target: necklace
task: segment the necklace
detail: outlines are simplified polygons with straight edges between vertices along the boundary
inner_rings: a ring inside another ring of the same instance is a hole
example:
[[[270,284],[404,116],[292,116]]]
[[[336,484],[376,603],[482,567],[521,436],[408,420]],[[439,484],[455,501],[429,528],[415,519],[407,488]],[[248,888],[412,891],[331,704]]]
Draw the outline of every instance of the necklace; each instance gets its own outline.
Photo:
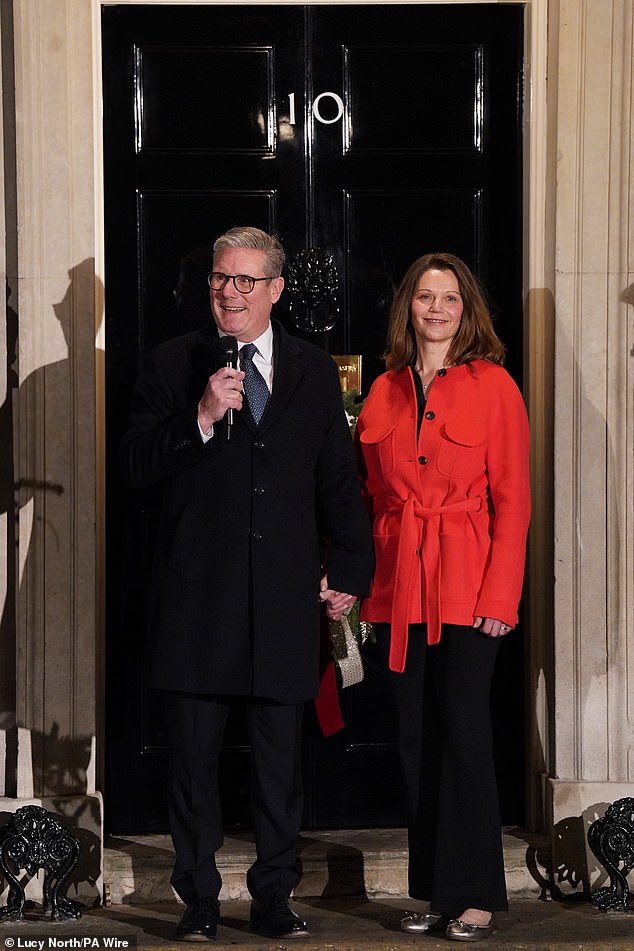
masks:
[[[419,376],[420,381],[423,391],[423,392],[426,397],[428,389],[432,386],[438,371],[434,371],[432,378],[430,379],[428,383],[424,383],[422,379],[422,371],[419,367],[415,366],[415,369]]]

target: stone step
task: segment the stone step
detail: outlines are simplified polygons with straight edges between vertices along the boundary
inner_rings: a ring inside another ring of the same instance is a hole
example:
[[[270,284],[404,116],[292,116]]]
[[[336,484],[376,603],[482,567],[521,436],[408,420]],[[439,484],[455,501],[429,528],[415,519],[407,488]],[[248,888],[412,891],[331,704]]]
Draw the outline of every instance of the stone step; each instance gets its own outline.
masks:
[[[310,830],[302,833],[297,844],[302,877],[294,893],[298,897],[336,897],[365,895],[371,897],[407,897],[407,854],[406,831],[402,829],[347,830]],[[110,837],[106,842],[104,858],[104,892],[108,904],[149,904],[174,901],[175,895],[169,883],[174,857],[170,836],[162,835]],[[502,834],[509,898],[538,897],[547,890],[550,857],[547,839],[509,826]],[[245,900],[249,898],[245,881],[247,869],[256,858],[252,832],[226,834],[224,846],[218,854],[218,865],[223,881],[221,900]]]

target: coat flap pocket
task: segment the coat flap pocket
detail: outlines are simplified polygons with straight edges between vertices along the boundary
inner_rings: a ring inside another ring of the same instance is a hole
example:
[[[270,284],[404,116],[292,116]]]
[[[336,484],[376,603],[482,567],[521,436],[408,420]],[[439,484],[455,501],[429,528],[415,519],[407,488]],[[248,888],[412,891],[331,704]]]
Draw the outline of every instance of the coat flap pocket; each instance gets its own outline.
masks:
[[[367,444],[374,444],[379,443],[386,439],[395,429],[395,424],[393,424],[388,427],[369,427],[360,433],[360,442]]]
[[[484,427],[477,421],[472,419],[466,420],[451,420],[446,423],[443,428],[443,435],[452,442],[463,446],[472,447],[479,446],[484,442],[486,434]]]

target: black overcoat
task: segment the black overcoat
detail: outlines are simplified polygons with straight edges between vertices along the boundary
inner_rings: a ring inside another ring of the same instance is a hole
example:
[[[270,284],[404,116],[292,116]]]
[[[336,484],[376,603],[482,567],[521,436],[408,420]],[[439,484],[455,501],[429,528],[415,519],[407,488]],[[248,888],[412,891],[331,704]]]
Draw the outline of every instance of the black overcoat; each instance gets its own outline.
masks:
[[[294,704],[315,696],[318,690],[320,607],[318,599],[322,532],[329,538],[327,569],[330,587],[353,594],[367,594],[371,578],[372,554],[369,522],[361,498],[350,433],[343,409],[337,367],[330,356],[315,346],[291,336],[274,320],[274,373],[271,399],[257,428],[247,407],[236,413],[230,442],[226,442],[224,422],[217,425],[212,439],[204,445],[197,426],[197,407],[208,378],[220,366],[219,339],[215,325],[162,344],[149,355],[133,396],[130,421],[120,449],[124,478],[138,490],[162,482],[162,505],[151,591],[149,657],[150,684],[158,688],[209,694],[245,694]]]

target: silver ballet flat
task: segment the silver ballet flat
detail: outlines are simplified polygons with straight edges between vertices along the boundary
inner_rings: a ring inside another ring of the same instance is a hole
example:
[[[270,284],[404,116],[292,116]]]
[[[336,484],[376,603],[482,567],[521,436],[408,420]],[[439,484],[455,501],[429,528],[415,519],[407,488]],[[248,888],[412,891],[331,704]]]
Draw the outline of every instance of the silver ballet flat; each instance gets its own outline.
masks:
[[[445,934],[449,940],[470,941],[476,941],[483,940],[492,936],[498,929],[498,923],[494,913],[491,918],[490,923],[486,926],[480,926],[466,923],[458,919],[452,920],[448,923]]]
[[[450,920],[448,915],[442,914],[437,915],[429,913],[420,915],[412,913],[402,918],[400,927],[402,931],[412,933],[426,933],[444,930],[448,925]]]

